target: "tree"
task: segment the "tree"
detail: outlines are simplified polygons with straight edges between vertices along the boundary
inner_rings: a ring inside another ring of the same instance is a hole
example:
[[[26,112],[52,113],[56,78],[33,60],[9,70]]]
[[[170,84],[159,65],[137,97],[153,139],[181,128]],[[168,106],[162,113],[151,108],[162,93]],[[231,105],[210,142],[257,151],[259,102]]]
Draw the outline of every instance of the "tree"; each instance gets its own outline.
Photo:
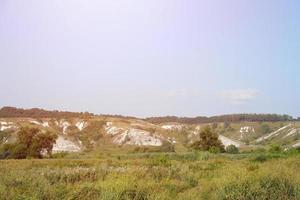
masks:
[[[220,140],[218,134],[211,129],[210,126],[206,126],[203,130],[200,131],[200,140],[197,141],[192,144],[192,148],[196,149],[197,150],[209,151],[210,149],[214,149],[218,148],[221,152],[224,152],[224,146]]]
[[[40,132],[37,134],[35,136],[32,141],[32,144],[30,150],[29,155],[33,157],[42,157],[42,152],[45,150],[50,157],[52,154],[53,145],[55,144],[57,137],[58,136],[48,131],[46,132]]]
[[[21,128],[18,132],[17,139],[18,143],[25,145],[25,148],[26,146],[27,150],[29,150],[31,145],[33,141],[33,138],[38,134],[40,130],[37,128],[21,127]]]
[[[57,137],[57,135],[49,131],[43,132],[40,129],[36,128],[22,127],[18,133],[17,140],[15,147],[12,152],[13,156],[14,157],[20,159],[26,157],[42,158],[42,155],[45,150],[50,157],[52,150],[54,144],[55,144]]]

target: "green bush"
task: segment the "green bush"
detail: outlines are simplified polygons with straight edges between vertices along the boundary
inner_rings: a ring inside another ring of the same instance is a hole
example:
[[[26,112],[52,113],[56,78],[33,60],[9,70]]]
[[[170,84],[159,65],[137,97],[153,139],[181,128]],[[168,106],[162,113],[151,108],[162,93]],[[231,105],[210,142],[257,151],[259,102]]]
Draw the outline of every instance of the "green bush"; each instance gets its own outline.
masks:
[[[12,151],[15,146],[16,145],[10,144],[4,144],[0,146],[0,159],[5,159],[10,157],[12,153]]]
[[[271,132],[271,129],[269,125],[265,123],[264,123],[260,126],[260,130],[262,134],[266,134]]]
[[[281,153],[282,151],[282,149],[280,145],[274,144],[270,146],[269,151],[271,153]]]
[[[226,147],[226,153],[233,154],[238,154],[239,153],[239,149],[234,145],[228,145],[230,146]]]
[[[69,154],[68,152],[60,152],[58,153],[52,154],[52,158],[59,159],[67,157]]]
[[[12,150],[12,152],[11,157],[17,159],[25,159],[27,155],[27,147],[23,144],[17,144]]]
[[[217,154],[222,152],[221,151],[220,147],[210,147],[209,150],[210,154],[211,153]]]

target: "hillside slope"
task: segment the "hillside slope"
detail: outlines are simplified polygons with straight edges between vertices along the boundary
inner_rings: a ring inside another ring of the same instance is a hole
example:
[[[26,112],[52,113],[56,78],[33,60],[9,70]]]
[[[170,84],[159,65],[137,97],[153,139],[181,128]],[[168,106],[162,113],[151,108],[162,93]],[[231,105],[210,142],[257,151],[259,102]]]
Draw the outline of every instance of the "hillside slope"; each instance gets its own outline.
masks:
[[[0,118],[0,130],[10,133],[10,137],[6,139],[3,143],[15,141],[17,130],[23,126],[29,126],[38,127],[43,130],[49,130],[55,132],[59,136],[53,149],[54,152],[60,152],[64,151],[71,152],[78,152],[86,150],[97,149],[101,150],[106,147],[113,149],[120,149],[134,147],[157,147],[174,146],[180,148],[186,147],[199,138],[198,134],[203,126],[210,125],[220,134],[219,138],[225,146],[232,144],[238,147],[242,148],[269,145],[276,143],[288,148],[294,146],[300,146],[300,123],[281,122],[263,123],[254,122],[232,123],[228,125],[223,123],[215,124],[202,124],[194,125],[174,123],[153,124],[143,120],[137,119],[128,119],[113,117],[98,117],[82,118],[70,118],[66,119],[48,118],[39,119],[31,118]],[[261,127],[267,127],[268,130],[264,132]]]

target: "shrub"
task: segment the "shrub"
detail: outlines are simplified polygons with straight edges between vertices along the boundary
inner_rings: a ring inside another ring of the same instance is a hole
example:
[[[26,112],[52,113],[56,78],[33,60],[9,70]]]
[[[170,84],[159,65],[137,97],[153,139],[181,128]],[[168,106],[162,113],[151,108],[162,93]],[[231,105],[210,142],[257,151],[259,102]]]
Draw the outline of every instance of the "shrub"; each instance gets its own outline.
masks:
[[[12,152],[11,157],[17,159],[25,159],[27,155],[27,147],[23,144],[17,144],[12,150]]]
[[[59,159],[67,157],[69,154],[68,152],[60,152],[58,153],[52,154],[52,158]]]
[[[213,154],[221,153],[221,149],[218,147],[210,147],[209,150],[210,153],[215,153]]]
[[[0,153],[0,159],[5,159],[10,157],[15,146],[16,145],[10,144],[3,144],[2,146],[1,144]]]
[[[226,152],[230,154],[238,154],[239,153],[239,149],[234,145],[228,145],[230,146],[226,147]]]
[[[282,152],[282,149],[280,145],[274,144],[270,146],[272,147],[269,148],[269,152],[272,153],[278,153]]]
[[[260,126],[260,130],[262,134],[266,134],[271,132],[271,129],[269,125],[265,123],[264,123]]]

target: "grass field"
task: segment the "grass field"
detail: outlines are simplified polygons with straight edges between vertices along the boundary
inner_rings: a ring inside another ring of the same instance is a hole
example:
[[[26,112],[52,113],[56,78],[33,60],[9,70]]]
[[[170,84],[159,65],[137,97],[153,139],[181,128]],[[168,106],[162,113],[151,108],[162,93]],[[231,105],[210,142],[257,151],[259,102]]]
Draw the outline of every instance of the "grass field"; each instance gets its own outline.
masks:
[[[43,160],[0,160],[0,199],[6,199],[74,199],[135,199],[139,200],[146,199],[270,199],[300,199],[300,156],[296,153],[292,154],[280,153],[274,154],[266,153],[246,153],[233,155],[225,154],[212,154],[205,152],[194,152],[196,153],[168,154],[159,153],[104,155],[96,159],[72,159],[68,158]]]

